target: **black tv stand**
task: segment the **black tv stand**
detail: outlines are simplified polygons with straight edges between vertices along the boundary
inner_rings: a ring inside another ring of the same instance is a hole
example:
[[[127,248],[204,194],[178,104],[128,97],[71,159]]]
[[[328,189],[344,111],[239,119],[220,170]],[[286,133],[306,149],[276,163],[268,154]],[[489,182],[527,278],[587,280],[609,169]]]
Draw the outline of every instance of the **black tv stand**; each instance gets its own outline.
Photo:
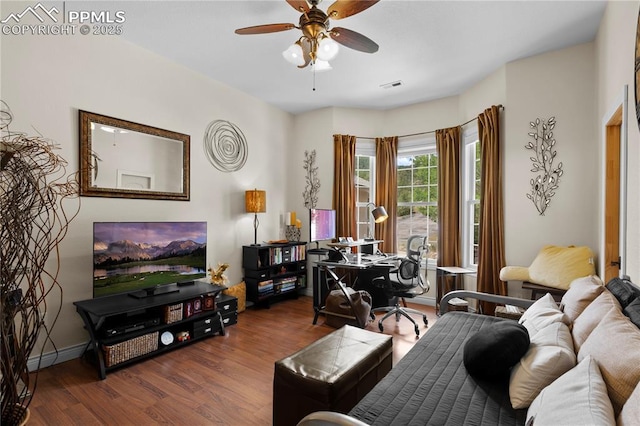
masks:
[[[149,297],[160,295],[168,294],[177,292],[181,291],[179,289],[172,286],[160,286],[158,287],[152,287],[132,292],[128,293],[128,295],[134,298],[139,299],[143,299]]]
[[[233,324],[237,319],[237,298],[233,306],[236,318],[222,317],[230,302],[218,303],[227,295],[217,296],[225,287],[199,281],[178,290],[176,283],[154,289],[164,291],[166,286],[170,291],[157,297],[158,293],[139,299],[128,294],[120,294],[73,302],[82,319],[91,339],[87,348],[96,358],[99,379],[104,379],[107,372],[126,366],[139,361],[217,334],[223,336],[225,332],[225,320]],[[188,336],[185,340],[178,337],[184,335]]]

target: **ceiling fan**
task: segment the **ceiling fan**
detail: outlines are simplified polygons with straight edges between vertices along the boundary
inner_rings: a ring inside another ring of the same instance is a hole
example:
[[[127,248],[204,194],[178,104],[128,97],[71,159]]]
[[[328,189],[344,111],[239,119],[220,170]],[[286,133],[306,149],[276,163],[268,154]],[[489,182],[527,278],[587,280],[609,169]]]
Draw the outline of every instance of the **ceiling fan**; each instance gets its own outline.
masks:
[[[283,53],[284,58],[302,69],[311,63],[314,68],[320,69],[320,65],[328,66],[328,61],[334,58],[339,49],[336,42],[352,49],[367,53],[374,53],[378,51],[379,46],[369,38],[357,32],[341,27],[330,28],[330,20],[339,20],[359,13],[374,5],[380,0],[337,0],[324,12],[317,7],[321,0],[285,0],[288,4],[301,13],[298,26],[291,23],[278,23],[254,26],[236,29],[234,33],[242,35],[260,34],[285,31],[296,28],[301,30],[303,34],[298,40]]]

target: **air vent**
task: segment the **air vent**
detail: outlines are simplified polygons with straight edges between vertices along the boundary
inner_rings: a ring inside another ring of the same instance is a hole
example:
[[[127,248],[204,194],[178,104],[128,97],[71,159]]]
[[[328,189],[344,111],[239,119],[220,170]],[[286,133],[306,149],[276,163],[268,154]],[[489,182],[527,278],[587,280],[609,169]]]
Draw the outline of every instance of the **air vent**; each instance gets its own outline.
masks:
[[[380,85],[381,88],[388,89],[398,87],[403,85],[403,82],[399,80],[397,81],[396,81]]]

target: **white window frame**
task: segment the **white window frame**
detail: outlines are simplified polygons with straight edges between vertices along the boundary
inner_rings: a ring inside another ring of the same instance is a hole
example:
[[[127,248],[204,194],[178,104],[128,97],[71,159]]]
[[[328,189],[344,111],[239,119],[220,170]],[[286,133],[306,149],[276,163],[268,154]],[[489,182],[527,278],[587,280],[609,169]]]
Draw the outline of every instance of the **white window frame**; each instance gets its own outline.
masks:
[[[408,139],[399,140],[397,157],[401,157],[425,155],[437,153],[435,133],[431,133]],[[437,259],[425,259],[423,266],[429,269],[435,269],[437,265]],[[430,206],[433,204],[427,203],[413,203],[412,206]],[[398,207],[402,206],[399,202]]]
[[[376,166],[376,149],[374,140],[364,139],[356,139],[356,157],[361,156],[370,157],[370,193],[369,191],[370,202],[375,202],[376,190],[375,180]],[[363,208],[367,209],[368,211],[367,217],[369,222],[367,228],[371,230],[373,235],[374,225],[372,216],[369,212],[367,205],[369,202],[356,201],[356,212],[359,212]],[[367,223],[363,221],[359,221],[360,217],[356,217],[356,229],[358,233],[357,238],[360,239],[367,237],[364,235],[359,235],[360,225]]]
[[[463,146],[462,153],[462,171],[463,192],[462,224],[463,264],[465,268],[477,271],[477,264],[474,263],[473,238],[474,215],[473,214],[474,206],[480,202],[475,199],[475,143],[480,141],[477,126],[477,122],[474,121],[462,130],[462,142]]]
[[[435,133],[430,133],[425,135],[421,135],[416,137],[404,138],[398,142],[398,157],[429,154],[437,152]],[[376,152],[375,141],[366,139],[356,139],[356,156],[367,156],[371,157],[371,176],[375,176],[376,169],[375,158]],[[425,263],[423,263],[423,267],[427,267],[434,270],[437,264],[437,259],[426,259]],[[375,180],[371,182],[371,193],[372,201],[375,200]],[[371,229],[374,227],[373,219],[369,217]],[[365,203],[357,203],[356,208],[366,205]]]

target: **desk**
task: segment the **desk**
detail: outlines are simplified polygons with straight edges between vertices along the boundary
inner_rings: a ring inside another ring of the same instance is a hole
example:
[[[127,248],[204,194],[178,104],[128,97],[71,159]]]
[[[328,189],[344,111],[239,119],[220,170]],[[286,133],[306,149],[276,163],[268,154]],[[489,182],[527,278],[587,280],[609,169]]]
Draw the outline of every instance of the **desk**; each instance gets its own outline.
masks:
[[[440,313],[440,301],[444,295],[449,291],[458,290],[463,290],[462,276],[465,274],[475,272],[472,270],[454,266],[437,266],[436,283],[437,290],[436,301],[436,312]],[[445,277],[454,277],[454,287],[445,292]]]
[[[316,324],[319,313],[329,313],[324,310],[324,304],[327,296],[330,290],[327,280],[327,275],[335,275],[334,271],[327,271],[339,268],[352,269],[360,271],[366,271],[374,267],[386,267],[391,268],[397,265],[388,262],[397,259],[397,255],[393,254],[388,254],[384,256],[368,255],[359,253],[350,255],[352,260],[335,261],[323,260],[317,261],[314,266],[313,299],[314,317],[313,324]]]
[[[346,258],[340,261],[322,260],[315,263],[318,265],[333,268],[360,269],[365,269],[382,264],[388,263],[397,259],[397,254],[392,254],[376,255],[357,253],[345,253]]]
[[[361,240],[346,242],[331,243],[327,243],[327,246],[340,249],[352,248],[356,248],[358,252],[370,254],[374,254],[374,246],[378,244],[383,242],[383,240],[375,240]]]

